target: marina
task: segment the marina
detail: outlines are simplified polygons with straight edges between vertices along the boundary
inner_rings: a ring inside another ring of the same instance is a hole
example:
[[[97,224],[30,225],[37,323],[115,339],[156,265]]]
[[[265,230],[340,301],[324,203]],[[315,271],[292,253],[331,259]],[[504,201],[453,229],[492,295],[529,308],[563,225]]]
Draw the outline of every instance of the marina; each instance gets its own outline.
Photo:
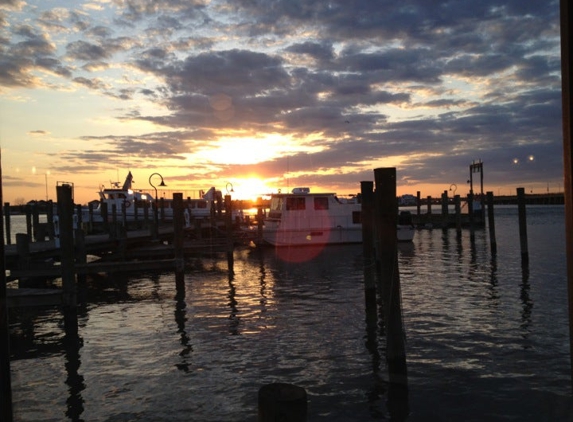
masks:
[[[56,308],[23,308],[10,310],[15,421],[78,420],[103,421],[131,420],[150,421],[256,421],[257,391],[265,383],[283,381],[304,387],[308,394],[308,421],[368,421],[388,417],[384,334],[368,331],[365,320],[361,245],[337,245],[317,250],[306,248],[236,248],[234,274],[231,278],[223,259],[202,257],[184,272],[184,296],[177,288],[173,271],[141,271],[88,278],[86,300],[78,318],[80,345],[66,344],[61,314]],[[478,230],[472,243],[465,228],[460,238],[453,229],[419,230],[412,242],[398,247],[407,356],[410,420],[477,420],[568,421],[571,413],[563,215],[563,206],[532,206],[528,208],[529,266],[523,270],[518,244],[519,232],[516,206],[496,207],[498,253],[492,257],[486,230]]]

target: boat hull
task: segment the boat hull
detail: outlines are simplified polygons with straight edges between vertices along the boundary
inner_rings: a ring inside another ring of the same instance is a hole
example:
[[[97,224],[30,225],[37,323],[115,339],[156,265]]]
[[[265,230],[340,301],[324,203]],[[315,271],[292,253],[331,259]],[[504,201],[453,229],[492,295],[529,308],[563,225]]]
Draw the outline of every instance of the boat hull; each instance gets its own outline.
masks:
[[[293,230],[281,230],[265,228],[263,231],[263,240],[268,244],[281,247],[286,246],[320,245],[331,244],[345,244],[362,243],[362,227],[352,228],[336,227],[332,228],[307,229]],[[397,229],[397,242],[411,242],[414,236],[415,230],[414,226],[399,226]]]

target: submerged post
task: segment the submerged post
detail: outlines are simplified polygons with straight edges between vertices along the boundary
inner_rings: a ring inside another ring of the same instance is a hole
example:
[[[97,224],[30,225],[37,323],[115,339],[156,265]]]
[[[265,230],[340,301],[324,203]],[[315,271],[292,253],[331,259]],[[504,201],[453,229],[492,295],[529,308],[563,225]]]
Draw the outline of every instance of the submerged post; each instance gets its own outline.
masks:
[[[527,231],[526,215],[525,196],[525,189],[521,187],[517,189],[517,198],[518,206],[519,226],[520,246],[521,254],[521,260],[522,266],[527,266],[529,262],[528,248]]]
[[[366,321],[368,326],[375,326],[377,318],[376,289],[374,249],[374,223],[373,219],[374,211],[374,203],[373,182],[367,181],[361,182],[361,195],[362,199],[361,210],[363,253],[364,289],[365,293]]]
[[[389,373],[389,410],[393,419],[402,420],[409,414],[406,359],[401,307],[400,279],[398,264],[397,229],[396,168],[379,168],[374,170],[376,187],[375,196],[375,206],[377,218],[376,224],[379,249],[383,302],[384,306],[387,342],[386,355]]]

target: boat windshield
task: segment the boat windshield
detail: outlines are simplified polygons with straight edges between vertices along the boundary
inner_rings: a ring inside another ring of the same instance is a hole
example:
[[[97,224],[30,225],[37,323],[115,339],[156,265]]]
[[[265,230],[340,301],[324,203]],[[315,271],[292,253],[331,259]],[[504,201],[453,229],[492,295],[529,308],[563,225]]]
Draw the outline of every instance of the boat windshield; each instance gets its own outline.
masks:
[[[273,197],[271,200],[270,206],[270,210],[273,211],[281,211],[283,206],[283,197]]]

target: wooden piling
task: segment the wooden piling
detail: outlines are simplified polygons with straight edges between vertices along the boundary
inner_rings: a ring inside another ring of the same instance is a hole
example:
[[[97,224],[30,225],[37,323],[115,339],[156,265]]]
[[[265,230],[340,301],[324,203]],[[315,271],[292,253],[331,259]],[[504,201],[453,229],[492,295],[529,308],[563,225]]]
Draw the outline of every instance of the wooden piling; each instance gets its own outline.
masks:
[[[492,255],[495,255],[497,251],[497,247],[495,230],[494,213],[494,201],[493,192],[489,191],[486,194],[487,198],[488,218],[488,225],[490,241],[490,247]]]
[[[470,236],[470,242],[474,243],[475,239],[475,236],[474,209],[473,205],[474,201],[474,195],[472,191],[471,190],[467,197],[468,211],[469,222]]]
[[[517,189],[518,212],[519,224],[520,250],[521,250],[521,260],[522,266],[527,266],[529,262],[528,246],[527,233],[526,212],[525,197],[525,189],[521,187]]]
[[[362,198],[361,209],[363,256],[364,286],[365,298],[366,318],[367,326],[375,326],[377,321],[376,284],[374,250],[374,201],[373,182],[369,181],[361,181],[361,194]]]
[[[54,225],[54,208],[52,200],[49,200],[48,203],[46,213],[47,223],[48,227],[47,232],[48,230],[48,236],[50,240],[53,240],[55,236]]]
[[[454,196],[455,218],[456,235],[458,239],[459,237],[460,239],[462,231],[461,210],[461,200],[460,195],[456,195]]]
[[[9,328],[7,310],[6,272],[5,259],[0,259],[0,270],[0,420],[6,422],[13,422],[13,416],[11,380],[10,357]],[[3,199],[2,188],[1,151],[0,148],[0,204]],[[0,256],[5,257],[5,244],[2,240],[0,247]],[[0,224],[0,238],[4,239],[4,224]],[[9,210],[9,203],[7,209]],[[5,211],[7,202],[5,205]]]
[[[184,226],[183,203],[183,193],[174,193],[172,205],[173,211],[174,238],[175,266],[176,275],[184,273],[184,251],[183,244]]]
[[[274,422],[278,421],[285,422],[305,422],[307,419],[307,395],[305,389],[291,384],[283,383],[273,383],[265,385],[259,389],[258,396],[258,422]]]
[[[563,136],[564,178],[565,220],[567,276],[568,284],[569,328],[571,381],[573,387],[573,142],[572,137],[573,109],[571,105],[573,98],[573,86],[571,82],[573,70],[571,63],[573,56],[571,40],[572,35],[571,30],[572,22],[571,3],[566,0],[560,0],[561,55],[562,106]]]
[[[431,196],[427,196],[427,214],[429,217],[431,222],[432,206],[432,198]]]
[[[421,192],[419,191],[417,191],[416,202],[417,212],[417,216],[419,217],[421,213]]]
[[[443,229],[447,229],[449,224],[448,201],[448,193],[446,189],[442,194],[441,199],[441,205],[442,223],[442,227]]]
[[[109,223],[108,216],[108,208],[106,203],[102,200],[100,203],[101,216],[103,221],[102,228],[104,233],[110,233]]]
[[[31,240],[33,237],[32,216],[32,212],[31,205],[27,204],[25,207],[26,228],[26,233],[30,236]]]
[[[225,207],[225,220],[226,228],[227,246],[226,251],[228,267],[229,274],[234,274],[233,240],[232,215],[232,203],[230,195],[225,195],[224,199]]]
[[[396,168],[379,168],[374,170],[376,187],[375,196],[375,214],[377,218],[376,229],[377,243],[379,247],[379,254],[382,300],[384,305],[387,341],[386,356],[389,373],[389,395],[388,406],[392,419],[399,420],[404,420],[409,413],[406,358],[401,307],[400,279],[398,266],[397,227],[396,176]]]
[[[39,211],[37,205],[31,206],[32,229],[32,238],[35,242],[39,241]]]
[[[58,212],[59,216],[62,283],[62,287],[63,291],[62,296],[63,304],[64,322],[66,333],[73,336],[77,333],[77,290],[75,281],[74,256],[73,211],[73,197],[72,186],[68,184],[61,184],[56,187],[57,191]]]
[[[11,240],[11,233],[10,204],[11,203],[7,202],[5,204],[4,202],[4,207],[5,229],[5,233],[6,237],[5,244],[9,245],[12,243]]]

